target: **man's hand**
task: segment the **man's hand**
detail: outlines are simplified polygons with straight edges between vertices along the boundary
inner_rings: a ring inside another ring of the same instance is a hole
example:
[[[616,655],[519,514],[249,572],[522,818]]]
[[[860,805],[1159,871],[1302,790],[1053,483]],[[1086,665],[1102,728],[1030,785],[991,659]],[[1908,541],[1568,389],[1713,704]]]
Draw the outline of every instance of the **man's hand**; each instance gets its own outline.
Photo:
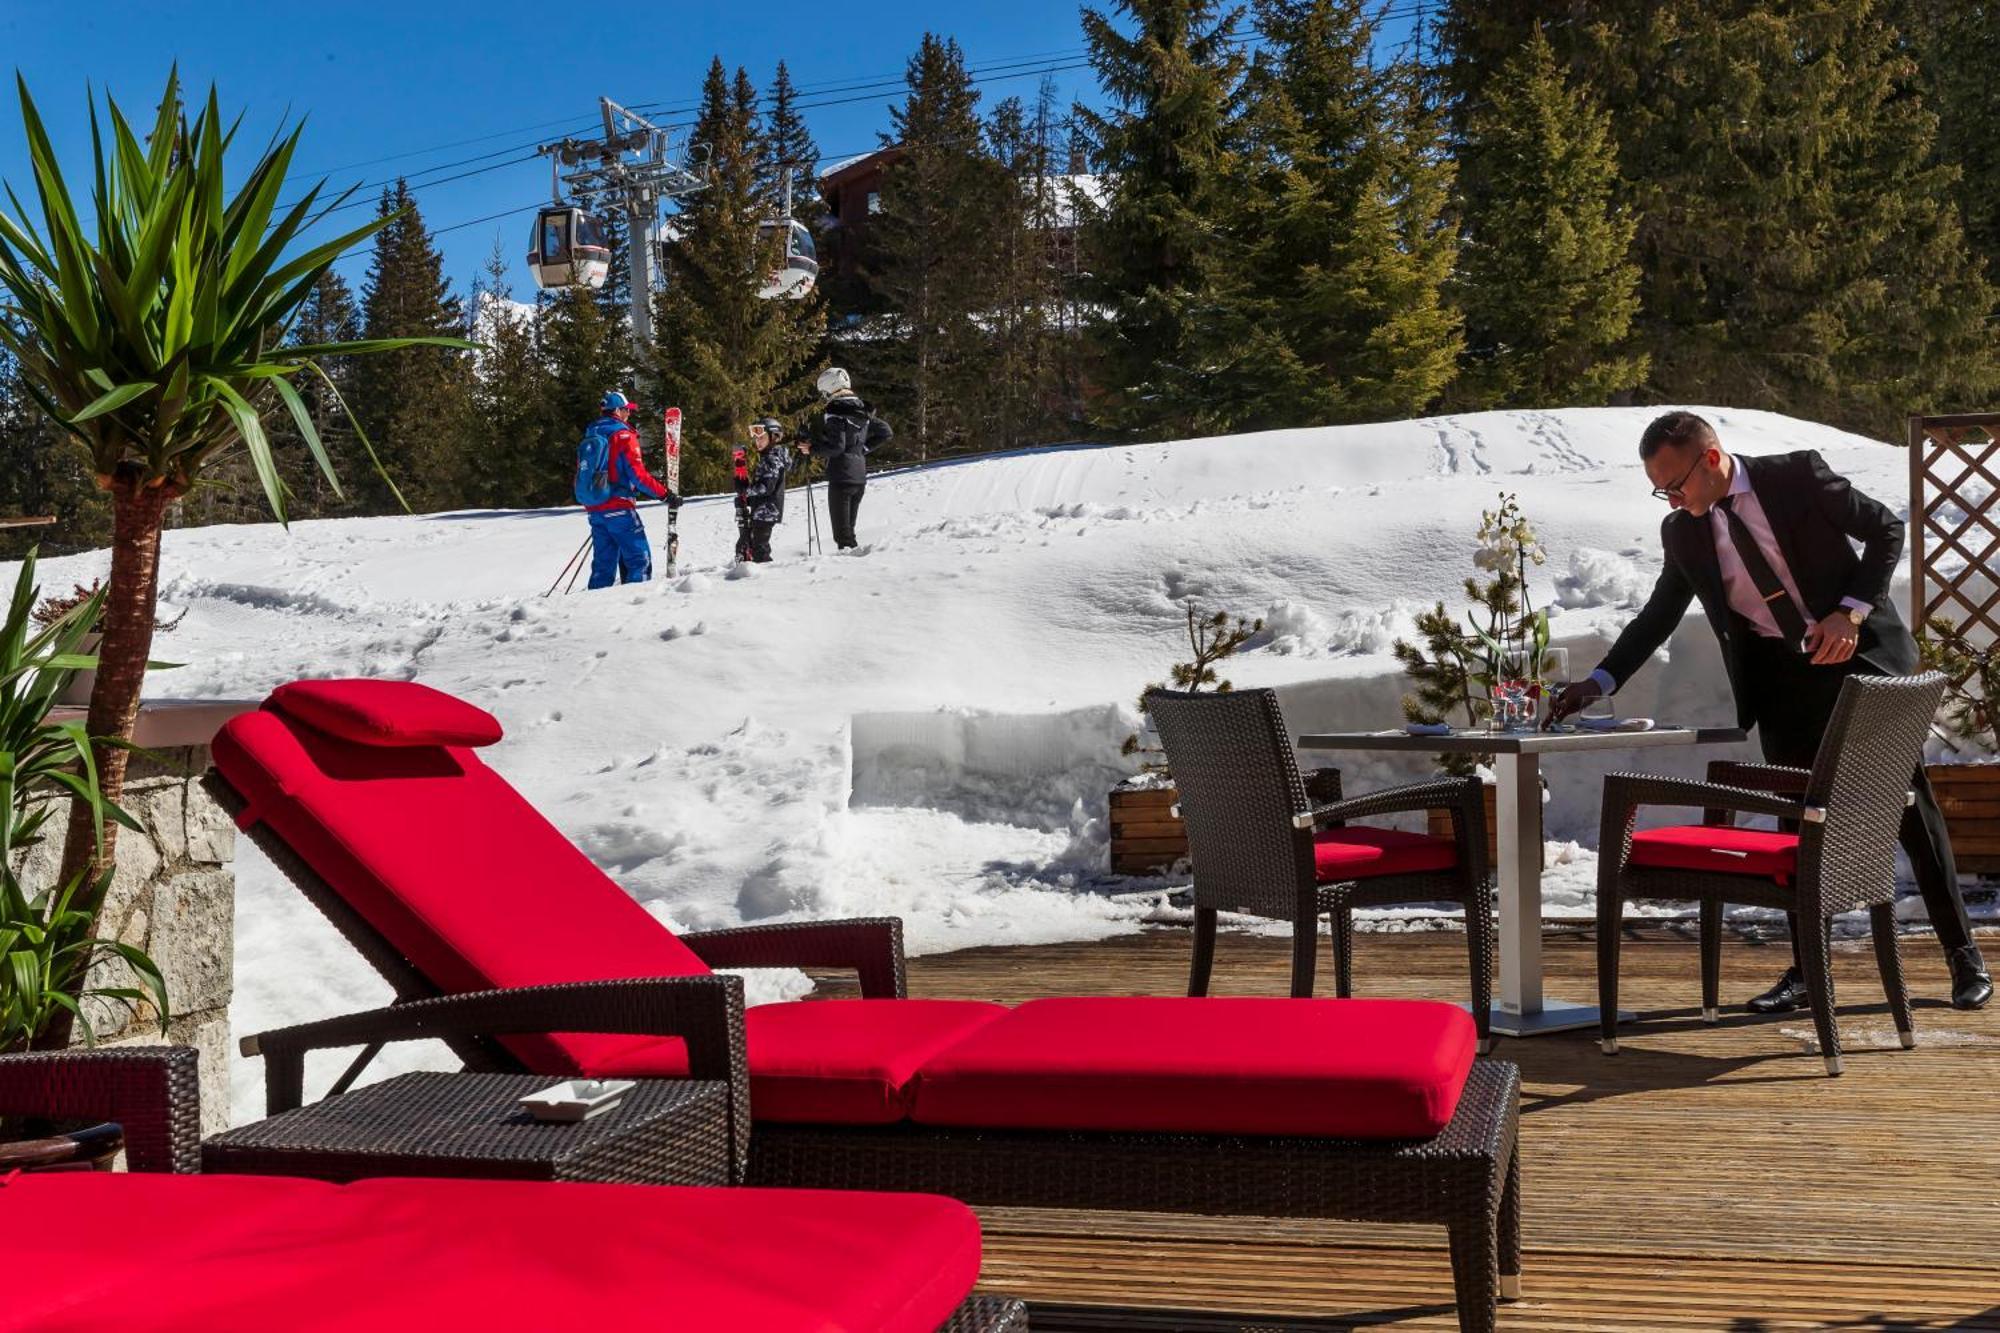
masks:
[[[1808,652],[1812,665],[1827,665],[1843,663],[1851,658],[1857,650],[1859,629],[1844,610],[1826,616],[1816,624],[1808,628],[1802,646],[1803,651]]]
[[[1542,725],[1542,730],[1548,730],[1569,716],[1580,711],[1604,692],[1594,679],[1585,678],[1571,683],[1551,699],[1548,714]]]

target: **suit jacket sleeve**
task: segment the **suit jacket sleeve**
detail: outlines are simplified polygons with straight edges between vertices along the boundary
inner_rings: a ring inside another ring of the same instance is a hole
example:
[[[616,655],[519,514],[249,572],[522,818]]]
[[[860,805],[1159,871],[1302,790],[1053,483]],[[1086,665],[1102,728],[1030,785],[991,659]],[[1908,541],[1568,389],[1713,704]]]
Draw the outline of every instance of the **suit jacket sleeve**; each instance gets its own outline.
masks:
[[[1864,548],[1851,585],[1843,595],[1875,606],[1887,595],[1903,546],[1906,525],[1885,505],[1853,487],[1847,479],[1831,470],[1817,451],[1806,451],[1803,456],[1811,477],[1811,493],[1821,513],[1843,533],[1862,542]]]
[[[1680,564],[1668,549],[1665,565],[1646,604],[1619,636],[1598,667],[1613,677],[1620,689],[1677,630],[1693,597],[1693,587]],[[1663,523],[1662,542],[1666,547],[1668,529]]]

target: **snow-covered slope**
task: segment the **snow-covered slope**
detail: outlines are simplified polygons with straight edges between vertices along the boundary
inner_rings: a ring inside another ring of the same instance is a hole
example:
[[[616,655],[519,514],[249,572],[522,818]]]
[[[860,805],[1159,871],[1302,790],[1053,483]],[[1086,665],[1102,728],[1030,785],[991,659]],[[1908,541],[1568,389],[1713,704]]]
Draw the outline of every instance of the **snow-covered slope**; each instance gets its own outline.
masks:
[[[699,928],[783,915],[902,914],[918,952],[968,944],[1095,937],[1167,912],[1160,885],[1107,880],[1101,810],[1138,691],[1179,655],[1184,601],[1267,620],[1256,649],[1230,666],[1236,684],[1280,684],[1296,728],[1393,724],[1400,685],[1387,649],[1416,606],[1453,593],[1467,572],[1479,511],[1514,490],[1554,555],[1535,588],[1584,667],[1645,594],[1657,569],[1659,506],[1636,463],[1635,441],[1654,408],[1489,414],[1116,448],[1060,448],[935,466],[872,479],[860,514],[861,551],[805,559],[805,493],[793,491],[772,566],[730,568],[733,520],[727,499],[691,501],[683,511],[683,575],[639,587],[543,596],[585,531],[575,510],[456,514],[172,532],[165,545],[162,602],[188,614],[163,653],[188,665],[148,682],[154,694],[254,697],[298,675],[358,674],[418,678],[492,709],[509,733],[488,758],[635,896],[673,924]],[[237,1026],[242,1032],[387,997],[338,940],[247,846],[241,866]],[[1769,413],[1709,410],[1728,445],[1751,453],[1815,447],[1865,489],[1900,508],[1907,462],[1899,449]],[[1620,695],[1624,713],[1719,721],[1727,715],[1707,633],[1692,625],[1673,645],[1674,660]],[[1631,757],[1551,767],[1553,837],[1588,836],[1598,773]],[[104,572],[102,554],[49,562],[50,587]],[[1398,775],[1386,762],[1346,756],[1351,788]],[[1567,881],[1558,865],[1555,892],[1582,892],[1582,862]],[[657,541],[665,513],[646,514]]]

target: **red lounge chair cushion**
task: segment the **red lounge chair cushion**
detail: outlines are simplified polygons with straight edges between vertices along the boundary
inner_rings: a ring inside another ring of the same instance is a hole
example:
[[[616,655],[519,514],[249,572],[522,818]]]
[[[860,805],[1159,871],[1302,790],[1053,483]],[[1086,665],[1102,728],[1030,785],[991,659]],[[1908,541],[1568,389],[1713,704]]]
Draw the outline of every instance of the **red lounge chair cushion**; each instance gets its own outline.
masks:
[[[384,748],[348,742],[269,709],[232,718],[212,743],[216,768],[247,802],[246,821],[262,820],[354,909],[439,989],[447,993],[568,982],[708,973],[709,968],[467,748]],[[629,1035],[560,1034],[510,1036],[504,1042],[529,1068],[548,1073],[586,1072],[604,1053],[632,1048]]]
[[[1640,831],[1633,836],[1629,865],[1757,876],[1785,882],[1797,875],[1798,835],[1771,830],[1702,825],[1680,825]]]
[[[1325,829],[1314,836],[1315,876],[1322,885],[1368,877],[1452,870],[1457,864],[1457,850],[1453,839],[1397,830],[1358,826]]]
[[[368,679],[303,680],[280,686],[267,699],[270,706],[333,736],[360,744],[391,747],[434,746],[478,747],[492,744],[503,738],[500,724],[491,714],[442,691],[414,682]]]
[[[745,1023],[752,1113],[755,1120],[834,1124],[883,1124],[908,1117],[918,1069],[937,1053],[1009,1013],[1005,1006],[979,1001],[907,999],[879,999],[777,1003],[749,1008]],[[678,1076],[687,1072],[683,1044],[650,1041],[639,1047],[607,1057],[586,1072],[596,1076]]]
[[[933,1333],[969,1294],[981,1264],[978,1223],[967,1207],[928,1195],[427,1179],[375,1179],[344,1186],[288,1179],[94,1173],[19,1177],[0,1188],[0,1217],[9,1218],[9,1257],[27,1279],[11,1282],[0,1310],[0,1330],[204,1329],[509,1328],[530,1326],[666,1328]],[[90,1263],[77,1263],[77,1236],[92,1236]]]
[[[918,1123],[967,1127],[1314,1136],[1391,1139],[1432,1137],[1451,1120],[1475,1053],[1477,1034],[1470,1014],[1453,1005],[1430,1001],[1123,997],[1032,1000],[929,1061],[920,1075],[913,1117]]]

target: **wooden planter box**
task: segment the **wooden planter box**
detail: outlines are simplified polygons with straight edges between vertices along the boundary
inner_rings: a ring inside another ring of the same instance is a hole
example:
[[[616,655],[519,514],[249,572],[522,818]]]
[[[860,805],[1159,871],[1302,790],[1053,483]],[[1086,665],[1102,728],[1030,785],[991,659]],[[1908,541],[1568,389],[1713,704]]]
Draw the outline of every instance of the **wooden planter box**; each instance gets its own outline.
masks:
[[[1957,868],[1961,874],[2000,875],[2000,765],[1983,764],[1975,765],[1938,764],[1926,766],[1926,772],[1946,820]]]
[[[1498,867],[1496,806],[1497,802],[1497,788],[1489,783],[1483,788],[1484,809],[1487,831],[1488,867]],[[1431,836],[1449,838],[1454,836],[1450,811],[1432,810],[1427,812],[1427,831]],[[1541,835],[1542,827],[1539,807],[1536,825],[1536,842],[1543,848],[1542,859],[1546,870],[1546,847]]]
[[[1166,872],[1175,861],[1189,854],[1184,822],[1171,810],[1178,793],[1173,787],[1142,789],[1116,789],[1109,794],[1109,811],[1111,823],[1111,872],[1126,875],[1152,875]]]

